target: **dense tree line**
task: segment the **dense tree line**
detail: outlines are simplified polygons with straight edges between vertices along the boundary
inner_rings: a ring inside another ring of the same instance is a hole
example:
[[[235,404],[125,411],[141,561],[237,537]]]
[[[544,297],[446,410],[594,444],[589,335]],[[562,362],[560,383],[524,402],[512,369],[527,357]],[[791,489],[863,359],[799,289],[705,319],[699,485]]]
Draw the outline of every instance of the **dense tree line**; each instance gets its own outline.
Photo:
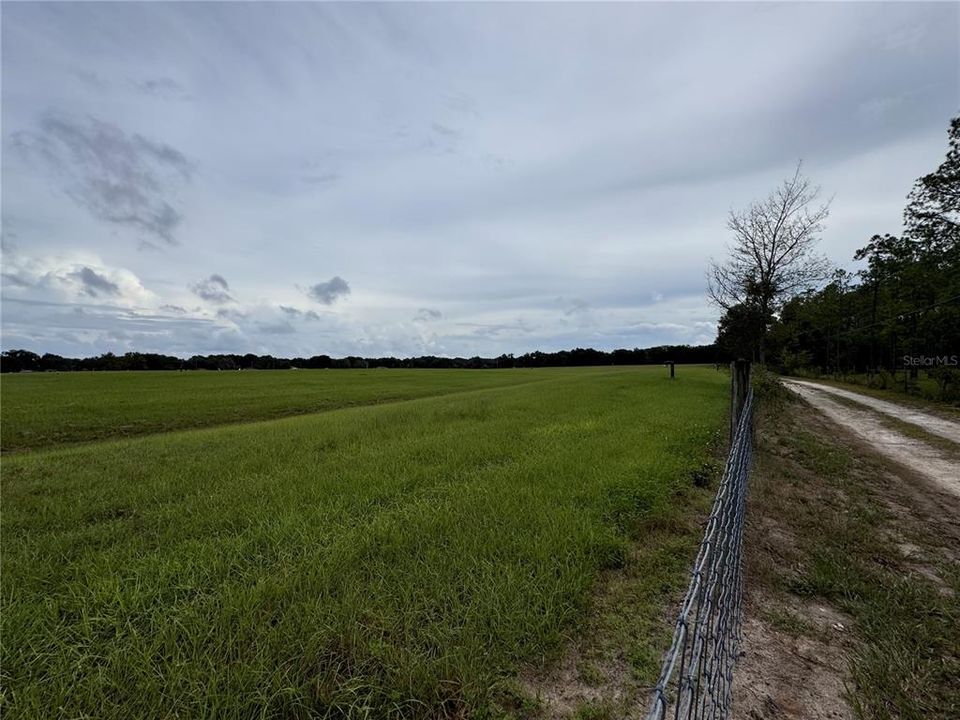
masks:
[[[875,235],[854,256],[867,265],[854,275],[838,269],[822,287],[801,291],[786,299],[775,314],[759,312],[760,304],[749,297],[725,310],[718,329],[718,344],[724,353],[759,359],[765,349],[768,362],[784,371],[853,376],[861,374],[880,385],[891,384],[897,371],[905,384],[922,376],[937,381],[941,397],[952,399],[960,396],[960,284],[960,116],[950,122],[948,153],[942,165],[917,181],[907,198],[902,235]]]
[[[271,369],[428,368],[462,368],[475,369],[570,366],[625,365],[650,364],[672,361],[679,363],[713,363],[719,358],[716,345],[694,346],[680,345],[638,349],[620,349],[609,352],[586,348],[555,352],[533,352],[517,356],[507,354],[494,358],[456,358],[429,356],[407,358],[350,356],[342,358],[319,355],[310,357],[280,358],[269,355],[240,354],[195,355],[187,359],[161,354],[129,352],[122,355],[110,353],[88,358],[67,358],[48,353],[41,355],[25,350],[13,350],[2,352],[1,372],[185,370],[238,370]]]

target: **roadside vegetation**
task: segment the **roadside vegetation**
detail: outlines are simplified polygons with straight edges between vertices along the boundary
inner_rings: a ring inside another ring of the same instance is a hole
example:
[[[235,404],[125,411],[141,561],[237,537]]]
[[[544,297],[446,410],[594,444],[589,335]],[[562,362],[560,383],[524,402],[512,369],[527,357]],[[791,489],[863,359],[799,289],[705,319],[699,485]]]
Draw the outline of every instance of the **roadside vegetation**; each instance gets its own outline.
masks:
[[[479,390],[473,382],[501,375],[423,373],[421,382],[462,392],[401,402],[386,402],[274,420],[19,452],[5,457],[2,469],[3,715],[8,718],[61,717],[454,717],[537,712],[516,679],[556,662],[594,612],[603,626],[602,579],[664,549],[674,559],[631,595],[641,623],[654,623],[688,578],[681,556],[700,536],[689,509],[704,507],[712,490],[695,487],[725,420],[728,377],[711,369],[684,367],[671,382],[661,368],[584,369],[515,375],[537,381]],[[380,401],[390,393],[362,388],[362,381],[382,383],[374,373],[336,374],[337,381],[358,384],[309,386],[309,375],[237,374],[239,385],[215,385],[223,417],[240,414],[260,381],[310,407],[310,391],[335,403]],[[105,387],[58,391],[116,411],[115,435],[126,433],[120,418],[153,413],[172,426],[175,406],[188,418],[208,401],[189,388],[223,381],[212,374],[192,376],[172,400],[149,375],[97,377],[96,382],[146,382],[133,409],[119,402],[132,388],[99,398]],[[638,677],[655,673],[656,649],[624,627]],[[111,435],[101,415],[75,414],[66,406],[78,440]],[[29,392],[10,397],[4,380],[4,424],[28,419]],[[88,376],[70,375],[28,381],[92,382]],[[40,394],[37,406],[52,414],[60,401]],[[48,415],[34,422],[38,432],[57,423]]]
[[[825,420],[809,413],[798,399],[770,384],[762,396],[746,543],[747,559],[748,616],[760,618],[763,647],[748,656],[747,675],[762,677],[767,688],[754,698],[749,687],[739,690],[748,708],[741,707],[740,717],[773,718],[788,712],[791,705],[833,709],[836,717],[946,720],[960,716],[960,524],[960,504],[954,496],[938,491],[901,467],[891,466],[852,439],[837,434]],[[806,678],[804,682],[777,683],[778,672]]]

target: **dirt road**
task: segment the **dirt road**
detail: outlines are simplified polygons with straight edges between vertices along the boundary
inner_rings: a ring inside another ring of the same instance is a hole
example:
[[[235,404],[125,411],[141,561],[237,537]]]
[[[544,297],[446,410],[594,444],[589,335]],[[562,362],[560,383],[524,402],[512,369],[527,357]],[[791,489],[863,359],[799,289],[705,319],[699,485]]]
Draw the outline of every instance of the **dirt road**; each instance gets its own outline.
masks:
[[[838,425],[843,427],[870,445],[881,455],[927,477],[945,490],[960,497],[960,423],[938,417],[897,404],[845,390],[807,381],[784,380],[785,385]],[[925,432],[956,444],[952,448],[906,434],[892,424],[885,417],[914,426]],[[838,399],[857,403],[855,407]]]
[[[917,426],[930,433],[960,444],[960,422],[953,421],[898,404],[862,394],[831,386],[802,380],[788,380],[788,384],[804,386],[814,390],[850,400],[897,419]]]
[[[960,450],[941,434],[928,433],[918,421],[908,424],[914,411],[892,402],[881,406],[888,414],[853,394],[810,383],[786,382],[795,399],[771,390],[759,407],[754,460],[744,539],[744,618],[741,651],[735,672],[732,720],[852,720],[857,717],[909,717],[956,720],[960,694],[955,682],[960,666],[960,627],[943,619],[956,617],[960,595]]]

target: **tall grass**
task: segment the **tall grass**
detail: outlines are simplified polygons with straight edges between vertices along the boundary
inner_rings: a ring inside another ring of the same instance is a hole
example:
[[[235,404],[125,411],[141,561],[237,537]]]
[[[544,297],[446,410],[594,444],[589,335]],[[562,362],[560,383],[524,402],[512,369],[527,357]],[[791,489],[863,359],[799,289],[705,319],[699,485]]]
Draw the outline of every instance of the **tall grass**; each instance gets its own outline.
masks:
[[[1,376],[3,398],[0,442],[4,451],[46,448],[63,444],[280,417],[334,409],[517,384],[554,377],[571,371],[562,369],[513,370],[472,372],[457,370],[396,370],[304,370],[208,372],[93,372],[6,374]]]
[[[552,656],[585,610],[599,571],[623,563],[625,545],[647,519],[669,519],[691,486],[690,475],[703,461],[709,441],[724,422],[725,381],[711,370],[685,369],[674,383],[653,369],[562,373],[544,382],[283,419],[8,456],[3,465],[3,710],[6,717],[416,717],[489,714],[503,685],[522,667]]]

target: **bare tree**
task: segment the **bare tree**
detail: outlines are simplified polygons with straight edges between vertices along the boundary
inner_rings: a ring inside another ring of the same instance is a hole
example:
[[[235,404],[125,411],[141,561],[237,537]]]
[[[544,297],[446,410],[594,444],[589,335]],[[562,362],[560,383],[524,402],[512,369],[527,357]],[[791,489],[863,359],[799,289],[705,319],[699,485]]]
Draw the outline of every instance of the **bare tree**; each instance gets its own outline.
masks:
[[[765,362],[765,338],[770,321],[786,300],[827,278],[830,270],[829,262],[815,250],[828,213],[830,202],[817,205],[821,190],[804,177],[799,163],[793,177],[786,180],[763,200],[753,202],[743,211],[730,211],[727,225],[733,236],[733,241],[728,245],[729,257],[723,264],[712,259],[708,273],[708,292],[712,301],[727,312],[736,307],[749,308],[759,320],[757,344],[760,362]]]

